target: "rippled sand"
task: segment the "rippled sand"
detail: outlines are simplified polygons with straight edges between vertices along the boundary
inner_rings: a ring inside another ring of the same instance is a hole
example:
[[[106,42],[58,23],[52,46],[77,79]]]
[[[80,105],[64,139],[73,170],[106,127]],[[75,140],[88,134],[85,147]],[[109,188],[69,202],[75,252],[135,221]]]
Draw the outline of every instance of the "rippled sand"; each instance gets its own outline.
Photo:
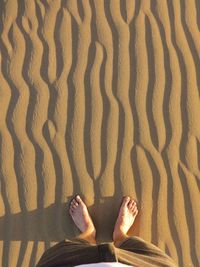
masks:
[[[99,241],[111,241],[113,227],[123,195],[130,195],[137,199],[140,211],[135,228],[130,231],[157,245],[173,258],[182,267],[192,266],[197,267],[200,263],[200,215],[199,211],[200,195],[200,173],[199,166],[200,144],[200,103],[199,99],[200,77],[200,2],[193,0],[122,0],[86,0],[82,1],[70,0],[9,0],[0,2],[0,122],[0,179],[1,183],[0,206],[0,267],[33,267],[45,249],[66,237],[71,237],[78,233],[67,213],[67,207],[73,195],[79,193],[87,204],[97,228]]]

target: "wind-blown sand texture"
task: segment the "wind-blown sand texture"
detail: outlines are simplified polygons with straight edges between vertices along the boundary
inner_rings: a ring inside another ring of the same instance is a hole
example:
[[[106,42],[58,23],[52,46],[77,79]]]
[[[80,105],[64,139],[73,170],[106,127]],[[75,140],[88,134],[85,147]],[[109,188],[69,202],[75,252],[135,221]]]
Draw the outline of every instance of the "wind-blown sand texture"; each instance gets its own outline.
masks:
[[[67,213],[67,207],[73,195],[79,193],[88,205],[98,231],[98,240],[110,241],[114,224],[123,195],[130,195],[137,199],[140,211],[136,224],[135,231],[143,238],[156,244],[170,255],[181,266],[199,266],[200,258],[200,172],[199,167],[200,139],[200,103],[199,99],[200,77],[200,2],[193,0],[123,0],[65,0],[0,0],[0,32],[0,178],[1,184],[0,207],[0,267],[33,267],[45,249],[66,237],[71,237],[78,233]]]

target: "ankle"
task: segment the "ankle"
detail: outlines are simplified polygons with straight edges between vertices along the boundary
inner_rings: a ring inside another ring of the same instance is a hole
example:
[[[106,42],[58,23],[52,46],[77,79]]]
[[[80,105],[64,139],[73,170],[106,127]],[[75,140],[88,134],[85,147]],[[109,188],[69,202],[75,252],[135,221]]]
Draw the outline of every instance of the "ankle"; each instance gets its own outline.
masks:
[[[96,230],[94,230],[90,232],[89,236],[91,240],[96,242]]]
[[[114,231],[113,236],[113,241],[115,242],[122,241],[130,236],[128,236],[128,235],[119,229],[117,230],[119,231]]]
[[[114,246],[118,248],[119,248],[121,244],[122,244],[125,239],[122,240],[114,241]]]
[[[124,234],[123,235],[119,235],[114,238],[113,241],[115,246],[118,247],[122,244],[120,243],[124,243],[122,242],[129,237],[128,235]]]
[[[88,240],[89,243],[96,245],[97,243],[95,238],[93,237],[89,237]]]
[[[91,243],[96,244],[96,230],[94,229],[87,229],[87,230],[79,235],[79,238],[84,239]]]

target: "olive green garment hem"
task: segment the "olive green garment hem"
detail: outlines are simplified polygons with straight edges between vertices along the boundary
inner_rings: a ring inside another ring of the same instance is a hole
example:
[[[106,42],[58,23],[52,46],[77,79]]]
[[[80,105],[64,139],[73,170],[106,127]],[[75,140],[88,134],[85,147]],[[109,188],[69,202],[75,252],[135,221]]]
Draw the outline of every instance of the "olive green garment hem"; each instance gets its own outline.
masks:
[[[113,242],[105,243],[94,245],[91,244],[85,240],[76,238],[77,239],[69,240],[67,239],[60,242],[47,250],[43,254],[36,267],[66,267],[84,264],[104,262],[118,262],[137,267],[177,267],[171,258],[156,246],[138,237],[129,237],[123,241],[119,247],[115,247]]]

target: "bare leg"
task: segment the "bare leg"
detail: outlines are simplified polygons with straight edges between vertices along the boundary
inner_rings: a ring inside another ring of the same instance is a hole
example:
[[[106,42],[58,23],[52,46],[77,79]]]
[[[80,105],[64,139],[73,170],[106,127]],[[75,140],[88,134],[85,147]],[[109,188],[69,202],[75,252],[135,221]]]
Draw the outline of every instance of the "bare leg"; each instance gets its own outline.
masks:
[[[91,243],[92,244],[96,244],[96,230],[93,223],[88,211],[87,207],[83,201],[80,197],[81,196],[76,196],[72,201],[70,207],[69,212],[75,224],[81,232],[81,234],[77,237],[83,239],[84,239]]]
[[[134,222],[135,219],[138,213],[138,209],[137,208],[136,203],[134,200],[127,196],[128,197],[124,197],[122,204],[120,208],[118,217],[114,228],[113,237],[114,244],[117,248],[126,238],[130,237],[127,234],[128,231]]]

